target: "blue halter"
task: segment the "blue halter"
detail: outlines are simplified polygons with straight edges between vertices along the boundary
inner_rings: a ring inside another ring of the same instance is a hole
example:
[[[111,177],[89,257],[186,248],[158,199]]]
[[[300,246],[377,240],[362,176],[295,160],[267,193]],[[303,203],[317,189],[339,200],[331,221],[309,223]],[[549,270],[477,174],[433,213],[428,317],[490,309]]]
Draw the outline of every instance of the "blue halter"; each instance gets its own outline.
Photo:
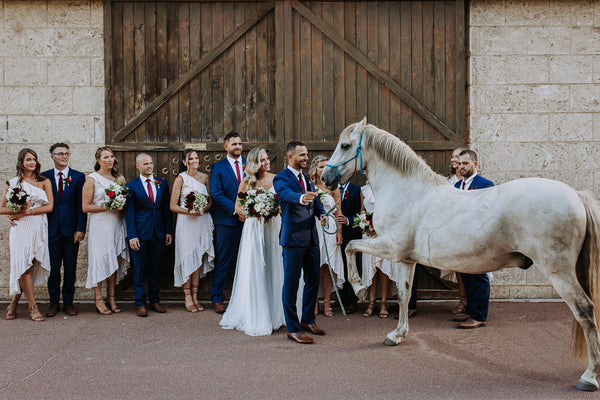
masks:
[[[355,162],[353,176],[356,172],[357,168],[357,161],[360,156],[360,171],[363,175],[363,166],[362,145],[362,141],[364,133],[364,128],[361,132],[361,134],[358,147],[357,147],[355,155],[349,159],[337,165],[326,164],[327,167],[333,168],[336,173],[339,185],[342,186],[341,177],[338,171],[338,167],[340,167],[354,160]],[[344,193],[342,192],[340,198],[343,198]]]

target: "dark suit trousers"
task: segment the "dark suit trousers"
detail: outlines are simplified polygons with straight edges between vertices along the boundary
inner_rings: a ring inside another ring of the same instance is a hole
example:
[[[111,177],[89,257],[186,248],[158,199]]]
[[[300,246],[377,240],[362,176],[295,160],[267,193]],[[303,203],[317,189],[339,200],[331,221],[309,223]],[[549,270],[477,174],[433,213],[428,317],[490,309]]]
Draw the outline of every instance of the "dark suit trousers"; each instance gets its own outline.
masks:
[[[469,314],[472,319],[479,321],[486,321],[487,319],[489,305],[490,287],[489,279],[487,274],[470,274],[460,273],[465,288],[467,300],[467,306],[466,313]]]
[[[211,286],[211,303],[223,302],[225,298],[223,292],[228,284],[228,280],[231,268],[236,263],[243,225],[244,224],[237,224],[233,226],[215,225],[215,259],[213,275]]]
[[[320,274],[320,251],[318,245],[312,245],[308,247],[282,247],[284,271],[284,284],[282,294],[283,305],[287,331],[291,333],[301,332],[301,330],[297,313],[296,302],[300,276],[302,270],[304,273],[304,283],[302,314],[302,323],[311,324],[315,322],[315,315],[314,311],[319,284]]]
[[[165,243],[165,239],[160,239],[155,235],[152,240],[140,241],[140,249],[137,251],[131,250],[131,254],[134,270],[134,298],[137,306],[141,306],[146,304],[146,277],[148,281],[148,299],[150,303],[159,303],[160,275],[160,263]]]
[[[63,304],[68,305],[72,304],[75,290],[76,270],[77,256],[79,247],[79,243],[73,243],[73,236],[69,237],[63,237],[59,235],[49,237],[49,252],[51,268],[48,280],[48,289],[50,304],[58,304],[60,299],[61,263],[64,270],[64,277],[62,291]]]

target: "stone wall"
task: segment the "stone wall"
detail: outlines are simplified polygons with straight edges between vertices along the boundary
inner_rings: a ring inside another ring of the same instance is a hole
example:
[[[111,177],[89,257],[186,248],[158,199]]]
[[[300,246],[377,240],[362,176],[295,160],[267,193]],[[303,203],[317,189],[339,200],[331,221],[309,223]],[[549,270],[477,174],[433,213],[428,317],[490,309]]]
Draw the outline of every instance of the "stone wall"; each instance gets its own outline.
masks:
[[[600,0],[536,0],[530,1],[472,0],[470,4],[469,49],[469,122],[471,147],[479,153],[482,174],[499,184],[516,178],[536,176],[561,180],[580,190],[591,190],[598,197],[600,193]],[[494,274],[492,296],[498,298],[546,298],[556,295],[549,283],[534,267],[527,271],[505,270]]]
[[[33,148],[40,156],[43,170],[53,167],[48,151],[51,143],[63,141],[71,145],[71,167],[84,172],[91,172],[93,168],[95,148],[104,144],[104,81],[103,0],[76,0],[66,1],[44,0],[29,1],[21,0],[0,0],[0,178],[2,182],[15,175],[16,157],[19,150],[25,147]],[[0,298],[8,298],[9,260],[9,229],[6,217],[0,219]],[[77,286],[85,286],[87,250],[85,241],[80,249]],[[92,298],[91,290],[77,290],[77,298]],[[47,298],[46,286],[41,286],[35,289],[41,299]]]

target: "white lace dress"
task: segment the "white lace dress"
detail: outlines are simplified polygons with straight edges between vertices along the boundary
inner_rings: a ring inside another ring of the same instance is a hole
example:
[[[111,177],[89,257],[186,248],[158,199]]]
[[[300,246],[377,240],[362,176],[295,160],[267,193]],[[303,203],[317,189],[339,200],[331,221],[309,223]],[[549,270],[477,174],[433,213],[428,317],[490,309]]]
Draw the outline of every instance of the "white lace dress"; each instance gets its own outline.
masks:
[[[320,249],[320,265],[329,264],[330,262],[335,278],[335,282],[338,288],[342,287],[345,280],[343,260],[340,246],[336,244],[336,236],[335,232],[331,233],[326,232],[323,236],[323,229],[320,221],[317,217],[316,225],[319,239]],[[335,201],[332,195],[326,193],[321,200],[326,212],[328,211],[335,205]],[[332,232],[337,225],[335,221],[335,216],[332,214],[328,216],[328,225],[325,227],[326,231]],[[320,272],[329,274],[328,269]],[[329,260],[326,258],[329,253]]]
[[[50,267],[48,244],[48,226],[46,214],[37,214],[24,216],[16,222],[17,225],[10,228],[9,242],[10,248],[10,296],[22,293],[18,280],[28,269],[32,267],[32,277],[34,286],[45,284],[49,275]],[[21,188],[30,195],[29,199],[32,203],[32,208],[37,208],[49,203],[48,198],[44,190],[22,180]],[[19,178],[15,177],[8,182],[12,188],[17,185]]]
[[[86,288],[93,288],[100,282],[110,277],[113,273],[117,272],[116,282],[118,282],[124,277],[129,266],[129,253],[127,244],[125,223],[122,211],[107,211],[96,213],[90,213],[88,218],[89,222],[88,237],[88,270]],[[105,189],[116,183],[94,172],[89,175],[95,182],[92,204],[100,206],[107,200]]]
[[[376,267],[384,273],[392,280],[397,283],[398,281],[398,275],[396,263],[390,261],[382,258],[373,256],[369,254],[363,253],[362,258],[362,278],[361,276],[362,285],[369,286],[371,285],[374,276],[376,272]],[[364,198],[364,205],[365,209],[368,213],[372,213],[374,209],[375,201],[371,187],[368,184],[360,188]],[[363,239],[371,239],[367,236],[363,235]]]
[[[190,277],[196,270],[200,269],[200,278],[203,278],[209,272],[213,270],[214,251],[213,242],[213,222],[210,214],[198,215],[188,214],[177,214],[177,222],[175,236],[175,254],[174,277],[174,286],[181,287]],[[184,181],[181,190],[182,197],[192,192],[200,192],[208,197],[208,192],[206,186],[183,171],[180,175]],[[180,201],[180,206],[184,207],[184,203]]]
[[[278,240],[281,220],[279,216],[273,218],[266,224],[261,220],[254,218],[247,218],[243,226],[231,298],[220,324],[225,329],[237,329],[251,336],[264,336],[285,325],[282,302],[283,272],[282,250]]]

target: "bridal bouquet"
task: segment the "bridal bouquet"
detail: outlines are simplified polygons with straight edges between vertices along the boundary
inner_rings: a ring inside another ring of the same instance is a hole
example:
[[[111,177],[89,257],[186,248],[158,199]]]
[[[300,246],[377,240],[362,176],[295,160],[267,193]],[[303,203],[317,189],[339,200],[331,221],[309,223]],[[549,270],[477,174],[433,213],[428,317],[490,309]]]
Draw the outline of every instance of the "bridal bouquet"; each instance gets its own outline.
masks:
[[[189,212],[199,212],[203,209],[208,205],[208,198],[205,194],[195,191],[193,191],[184,196],[182,195],[180,200],[180,204],[183,204],[182,208],[184,208]]]
[[[372,218],[372,213],[368,213],[363,211],[355,217],[354,216],[352,228],[360,228],[362,233],[365,234],[368,232],[375,232],[373,225]]]
[[[105,195],[106,201],[101,204],[107,207],[109,211],[120,208],[124,206],[129,195],[129,189],[124,185],[118,183],[111,185],[105,189]]]
[[[8,209],[15,213],[19,212],[23,207],[26,203],[29,197],[29,194],[23,190],[20,183],[13,187],[7,182],[8,187],[7,192],[5,197],[7,201],[6,205]]]
[[[246,217],[254,217],[259,219],[263,218],[266,224],[272,217],[279,215],[279,205],[276,193],[266,191],[264,188],[260,187],[255,190],[249,190],[246,192],[241,192],[238,194],[239,202]]]

